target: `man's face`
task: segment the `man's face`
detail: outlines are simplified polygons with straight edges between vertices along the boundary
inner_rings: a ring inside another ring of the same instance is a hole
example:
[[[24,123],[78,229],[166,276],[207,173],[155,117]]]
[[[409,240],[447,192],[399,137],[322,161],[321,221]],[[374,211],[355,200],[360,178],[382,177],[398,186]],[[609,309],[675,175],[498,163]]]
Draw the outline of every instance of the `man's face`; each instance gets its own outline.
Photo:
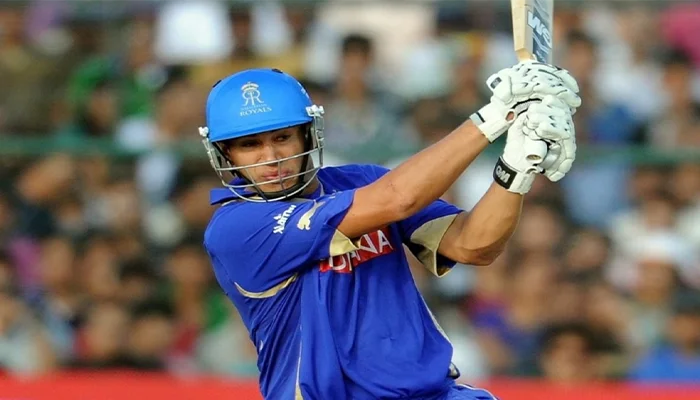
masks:
[[[276,192],[293,187],[300,180],[299,176],[288,179],[284,179],[302,171],[302,163],[305,157],[298,157],[278,163],[274,161],[294,156],[304,151],[304,139],[301,126],[296,126],[235,139],[226,146],[226,153],[234,166],[242,166],[263,163],[270,164],[243,169],[238,172],[252,182],[258,183],[259,190],[266,193]],[[270,183],[259,184],[271,181]]]

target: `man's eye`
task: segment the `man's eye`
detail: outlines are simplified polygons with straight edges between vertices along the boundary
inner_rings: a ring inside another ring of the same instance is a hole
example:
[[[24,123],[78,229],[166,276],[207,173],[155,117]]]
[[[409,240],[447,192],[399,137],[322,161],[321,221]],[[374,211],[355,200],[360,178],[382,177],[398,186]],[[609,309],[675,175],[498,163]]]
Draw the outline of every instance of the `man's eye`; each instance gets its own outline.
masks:
[[[240,147],[247,148],[251,148],[256,146],[256,143],[252,141],[248,142],[243,142],[239,144]]]
[[[292,137],[291,136],[290,134],[283,134],[278,136],[277,135],[276,140],[279,142],[283,142],[288,140]]]

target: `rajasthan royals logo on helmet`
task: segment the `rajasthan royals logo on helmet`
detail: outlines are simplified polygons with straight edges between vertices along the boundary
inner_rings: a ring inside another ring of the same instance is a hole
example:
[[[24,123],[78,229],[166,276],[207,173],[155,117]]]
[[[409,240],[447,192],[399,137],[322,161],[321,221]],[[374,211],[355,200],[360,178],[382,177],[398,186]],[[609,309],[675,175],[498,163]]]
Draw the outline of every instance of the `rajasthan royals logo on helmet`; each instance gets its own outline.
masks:
[[[261,104],[264,102],[260,98],[261,94],[258,89],[259,85],[249,82],[241,87],[242,93],[242,97],[244,98],[245,102],[243,106],[254,106],[257,104]]]
[[[240,116],[246,116],[273,111],[261,98],[261,95],[258,84],[252,82],[248,82],[241,87],[241,96],[245,101],[240,110]]]

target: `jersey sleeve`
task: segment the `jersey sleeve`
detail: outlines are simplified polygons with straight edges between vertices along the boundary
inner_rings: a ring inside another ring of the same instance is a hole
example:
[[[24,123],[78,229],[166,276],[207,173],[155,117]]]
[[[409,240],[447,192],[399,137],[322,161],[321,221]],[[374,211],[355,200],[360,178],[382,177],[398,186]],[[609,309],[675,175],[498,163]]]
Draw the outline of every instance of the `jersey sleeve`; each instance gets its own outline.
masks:
[[[443,237],[457,216],[462,210],[442,200],[436,200],[424,209],[399,223],[400,230],[403,241],[412,252],[433,275],[440,277],[446,275],[457,262],[439,254],[438,249]]]
[[[438,249],[444,235],[458,214],[463,211],[459,208],[442,200],[437,200],[432,203],[414,215],[397,223],[399,228],[403,242],[431,273],[440,278],[449,272],[456,262],[439,254]],[[377,167],[372,167],[377,179],[390,170]]]
[[[354,189],[317,199],[292,203],[254,204],[232,205],[230,210],[221,209],[205,234],[205,246],[213,263],[218,280],[227,280],[226,284],[247,297],[256,298],[270,297],[294,281],[298,272],[313,265],[318,261],[357,249],[352,241],[336,229],[353,203]]]

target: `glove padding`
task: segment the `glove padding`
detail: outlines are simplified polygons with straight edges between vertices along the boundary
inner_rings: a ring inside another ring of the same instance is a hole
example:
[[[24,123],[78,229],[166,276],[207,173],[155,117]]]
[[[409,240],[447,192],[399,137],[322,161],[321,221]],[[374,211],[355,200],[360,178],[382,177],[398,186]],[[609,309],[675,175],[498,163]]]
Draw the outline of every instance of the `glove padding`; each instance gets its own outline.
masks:
[[[550,80],[556,82],[556,78],[560,79],[565,89],[554,95],[572,107],[573,113],[581,104],[581,100],[578,95],[579,91],[579,87],[577,82],[573,76],[566,70],[560,67],[535,61],[524,61],[512,67],[517,71],[526,74],[526,75],[532,71],[554,75]],[[487,82],[494,78],[494,74],[492,76]]]
[[[582,103],[578,93],[579,89],[575,79],[566,70],[546,64],[529,61],[524,61],[510,68],[504,69],[493,75],[487,80],[487,84],[493,93],[489,103],[471,116],[473,121],[490,142],[494,141],[508,129],[514,121],[534,103],[542,100],[545,96],[550,95],[557,97],[567,104],[570,108],[575,110]]]
[[[525,194],[530,190],[536,177],[542,170],[537,164],[528,158],[527,143],[537,142],[529,137],[522,131],[528,114],[523,114],[517,118],[508,130],[504,152],[497,162],[493,172],[493,178],[500,185],[509,191],[520,194]]]
[[[572,118],[572,112],[569,106],[556,97],[547,95],[540,103],[534,104],[528,109],[522,129],[529,141],[533,141],[536,143],[525,143],[525,148],[532,148],[545,141],[547,148],[546,155],[538,165],[543,170],[543,174],[552,182],[560,181],[571,168],[576,156],[575,128]]]

